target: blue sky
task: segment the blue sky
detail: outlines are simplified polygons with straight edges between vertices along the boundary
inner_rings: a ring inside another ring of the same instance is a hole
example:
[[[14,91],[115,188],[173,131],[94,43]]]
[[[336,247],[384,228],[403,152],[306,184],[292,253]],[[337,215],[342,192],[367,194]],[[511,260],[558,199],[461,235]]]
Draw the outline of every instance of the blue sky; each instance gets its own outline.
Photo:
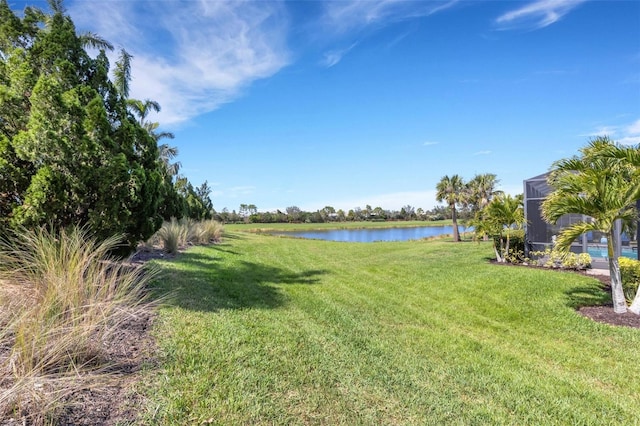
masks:
[[[554,160],[574,155],[592,137],[605,134],[624,144],[640,144],[640,1],[535,0],[531,1],[309,1],[287,2],[255,1],[65,1],[65,5],[80,31],[92,30],[133,54],[132,97],[160,101],[163,111],[151,118],[176,135],[173,144],[179,149],[182,172],[195,186],[207,180],[213,191],[211,195],[215,210],[238,210],[240,204],[255,204],[261,212],[295,206],[311,212],[329,205],[346,211],[367,205],[398,210],[405,205],[430,209],[435,205],[435,186],[443,175],[459,174],[468,180],[478,173],[497,173],[501,189],[513,194],[522,192],[522,180],[547,171]],[[18,10],[24,3],[9,2]]]

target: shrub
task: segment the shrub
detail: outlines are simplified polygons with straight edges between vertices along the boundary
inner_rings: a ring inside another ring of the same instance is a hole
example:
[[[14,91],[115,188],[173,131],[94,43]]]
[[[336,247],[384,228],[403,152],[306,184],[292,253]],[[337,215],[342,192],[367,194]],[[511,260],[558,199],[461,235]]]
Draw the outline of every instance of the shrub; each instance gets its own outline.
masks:
[[[622,283],[625,296],[630,303],[633,300],[640,284],[640,261],[623,257],[619,257],[619,263]]]
[[[506,248],[506,239],[507,241],[506,230],[503,234],[493,235],[491,237],[495,248],[507,263],[521,263],[525,261],[524,253],[525,243],[525,236],[523,230],[509,230],[509,248],[507,253]]]
[[[571,252],[566,252],[548,248],[544,251],[536,251],[529,253],[532,257],[532,263],[535,265],[549,268],[579,270],[584,270],[590,268],[592,260],[590,255],[587,253],[582,253],[578,254]]]
[[[0,242],[0,348],[6,356],[0,356],[0,375],[5,378],[0,396],[0,417],[13,413],[29,413],[30,423],[38,423],[49,417],[64,396],[80,388],[86,388],[90,380],[104,382],[106,371],[104,342],[122,322],[144,309],[144,288],[151,275],[139,268],[128,267],[108,256],[122,243],[119,238],[110,238],[101,242],[89,236],[85,230],[72,228],[65,231],[53,232],[42,229],[24,230]],[[102,372],[98,375],[87,375],[88,372]]]

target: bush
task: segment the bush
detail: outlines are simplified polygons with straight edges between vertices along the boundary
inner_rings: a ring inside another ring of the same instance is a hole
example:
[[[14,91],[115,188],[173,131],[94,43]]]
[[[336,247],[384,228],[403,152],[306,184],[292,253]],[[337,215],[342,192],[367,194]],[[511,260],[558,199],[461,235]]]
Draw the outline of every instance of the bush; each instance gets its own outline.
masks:
[[[502,253],[500,253],[507,263],[512,263],[516,264],[525,262],[526,260],[524,256],[525,238],[524,230],[510,230],[509,241],[509,248],[508,252],[505,252],[507,238],[506,234],[498,235],[493,235],[491,236],[494,246]]]
[[[108,376],[104,343],[121,324],[144,309],[144,290],[146,283],[153,275],[140,268],[129,267],[108,257],[122,242],[114,237],[101,242],[89,236],[85,230],[72,228],[66,231],[52,232],[42,229],[24,230],[0,242],[0,349],[0,374],[3,378],[0,396],[0,417],[15,413],[29,413],[30,423],[37,423],[51,416],[65,395],[98,383],[103,384]]]
[[[566,252],[553,249],[547,249],[544,251],[538,251],[530,252],[532,259],[532,264],[543,267],[559,269],[582,270],[590,268],[592,260],[590,255],[587,253],[582,253],[578,254],[571,252]]]
[[[630,303],[633,300],[640,284],[640,261],[620,256],[619,261],[623,289],[625,296]]]

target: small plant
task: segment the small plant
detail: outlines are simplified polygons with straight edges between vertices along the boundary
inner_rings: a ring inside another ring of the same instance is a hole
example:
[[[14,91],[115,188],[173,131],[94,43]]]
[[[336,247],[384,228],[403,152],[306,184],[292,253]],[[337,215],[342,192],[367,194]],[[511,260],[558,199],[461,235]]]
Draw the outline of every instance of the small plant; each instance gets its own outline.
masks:
[[[630,304],[632,302],[637,292],[640,282],[640,261],[624,257],[620,257],[619,262],[622,284],[625,297]]]
[[[524,256],[524,252],[521,250],[513,249],[509,249],[509,252],[503,256],[507,263],[517,264],[521,264],[528,263],[530,259]]]
[[[592,260],[590,255],[587,253],[582,253],[578,254],[571,252],[564,252],[559,250],[547,248],[545,251],[535,251],[530,253],[533,259],[532,264],[548,268],[578,270],[584,270],[590,268]]]

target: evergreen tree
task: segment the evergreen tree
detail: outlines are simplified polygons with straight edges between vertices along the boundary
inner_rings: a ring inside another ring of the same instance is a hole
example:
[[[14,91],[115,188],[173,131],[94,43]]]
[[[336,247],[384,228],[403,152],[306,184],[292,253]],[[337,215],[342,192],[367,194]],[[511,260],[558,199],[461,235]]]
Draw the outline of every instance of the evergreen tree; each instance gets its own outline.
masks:
[[[162,200],[164,182],[156,142],[149,132],[127,111],[127,100],[109,78],[109,62],[103,49],[94,59],[84,49],[88,37],[77,34],[72,20],[64,14],[61,2],[56,2],[51,16],[28,7],[21,19],[10,10],[6,0],[0,0],[0,129],[0,228],[48,225],[61,228],[73,224],[87,226],[99,239],[121,233],[130,247],[152,235],[162,223],[158,208]]]

